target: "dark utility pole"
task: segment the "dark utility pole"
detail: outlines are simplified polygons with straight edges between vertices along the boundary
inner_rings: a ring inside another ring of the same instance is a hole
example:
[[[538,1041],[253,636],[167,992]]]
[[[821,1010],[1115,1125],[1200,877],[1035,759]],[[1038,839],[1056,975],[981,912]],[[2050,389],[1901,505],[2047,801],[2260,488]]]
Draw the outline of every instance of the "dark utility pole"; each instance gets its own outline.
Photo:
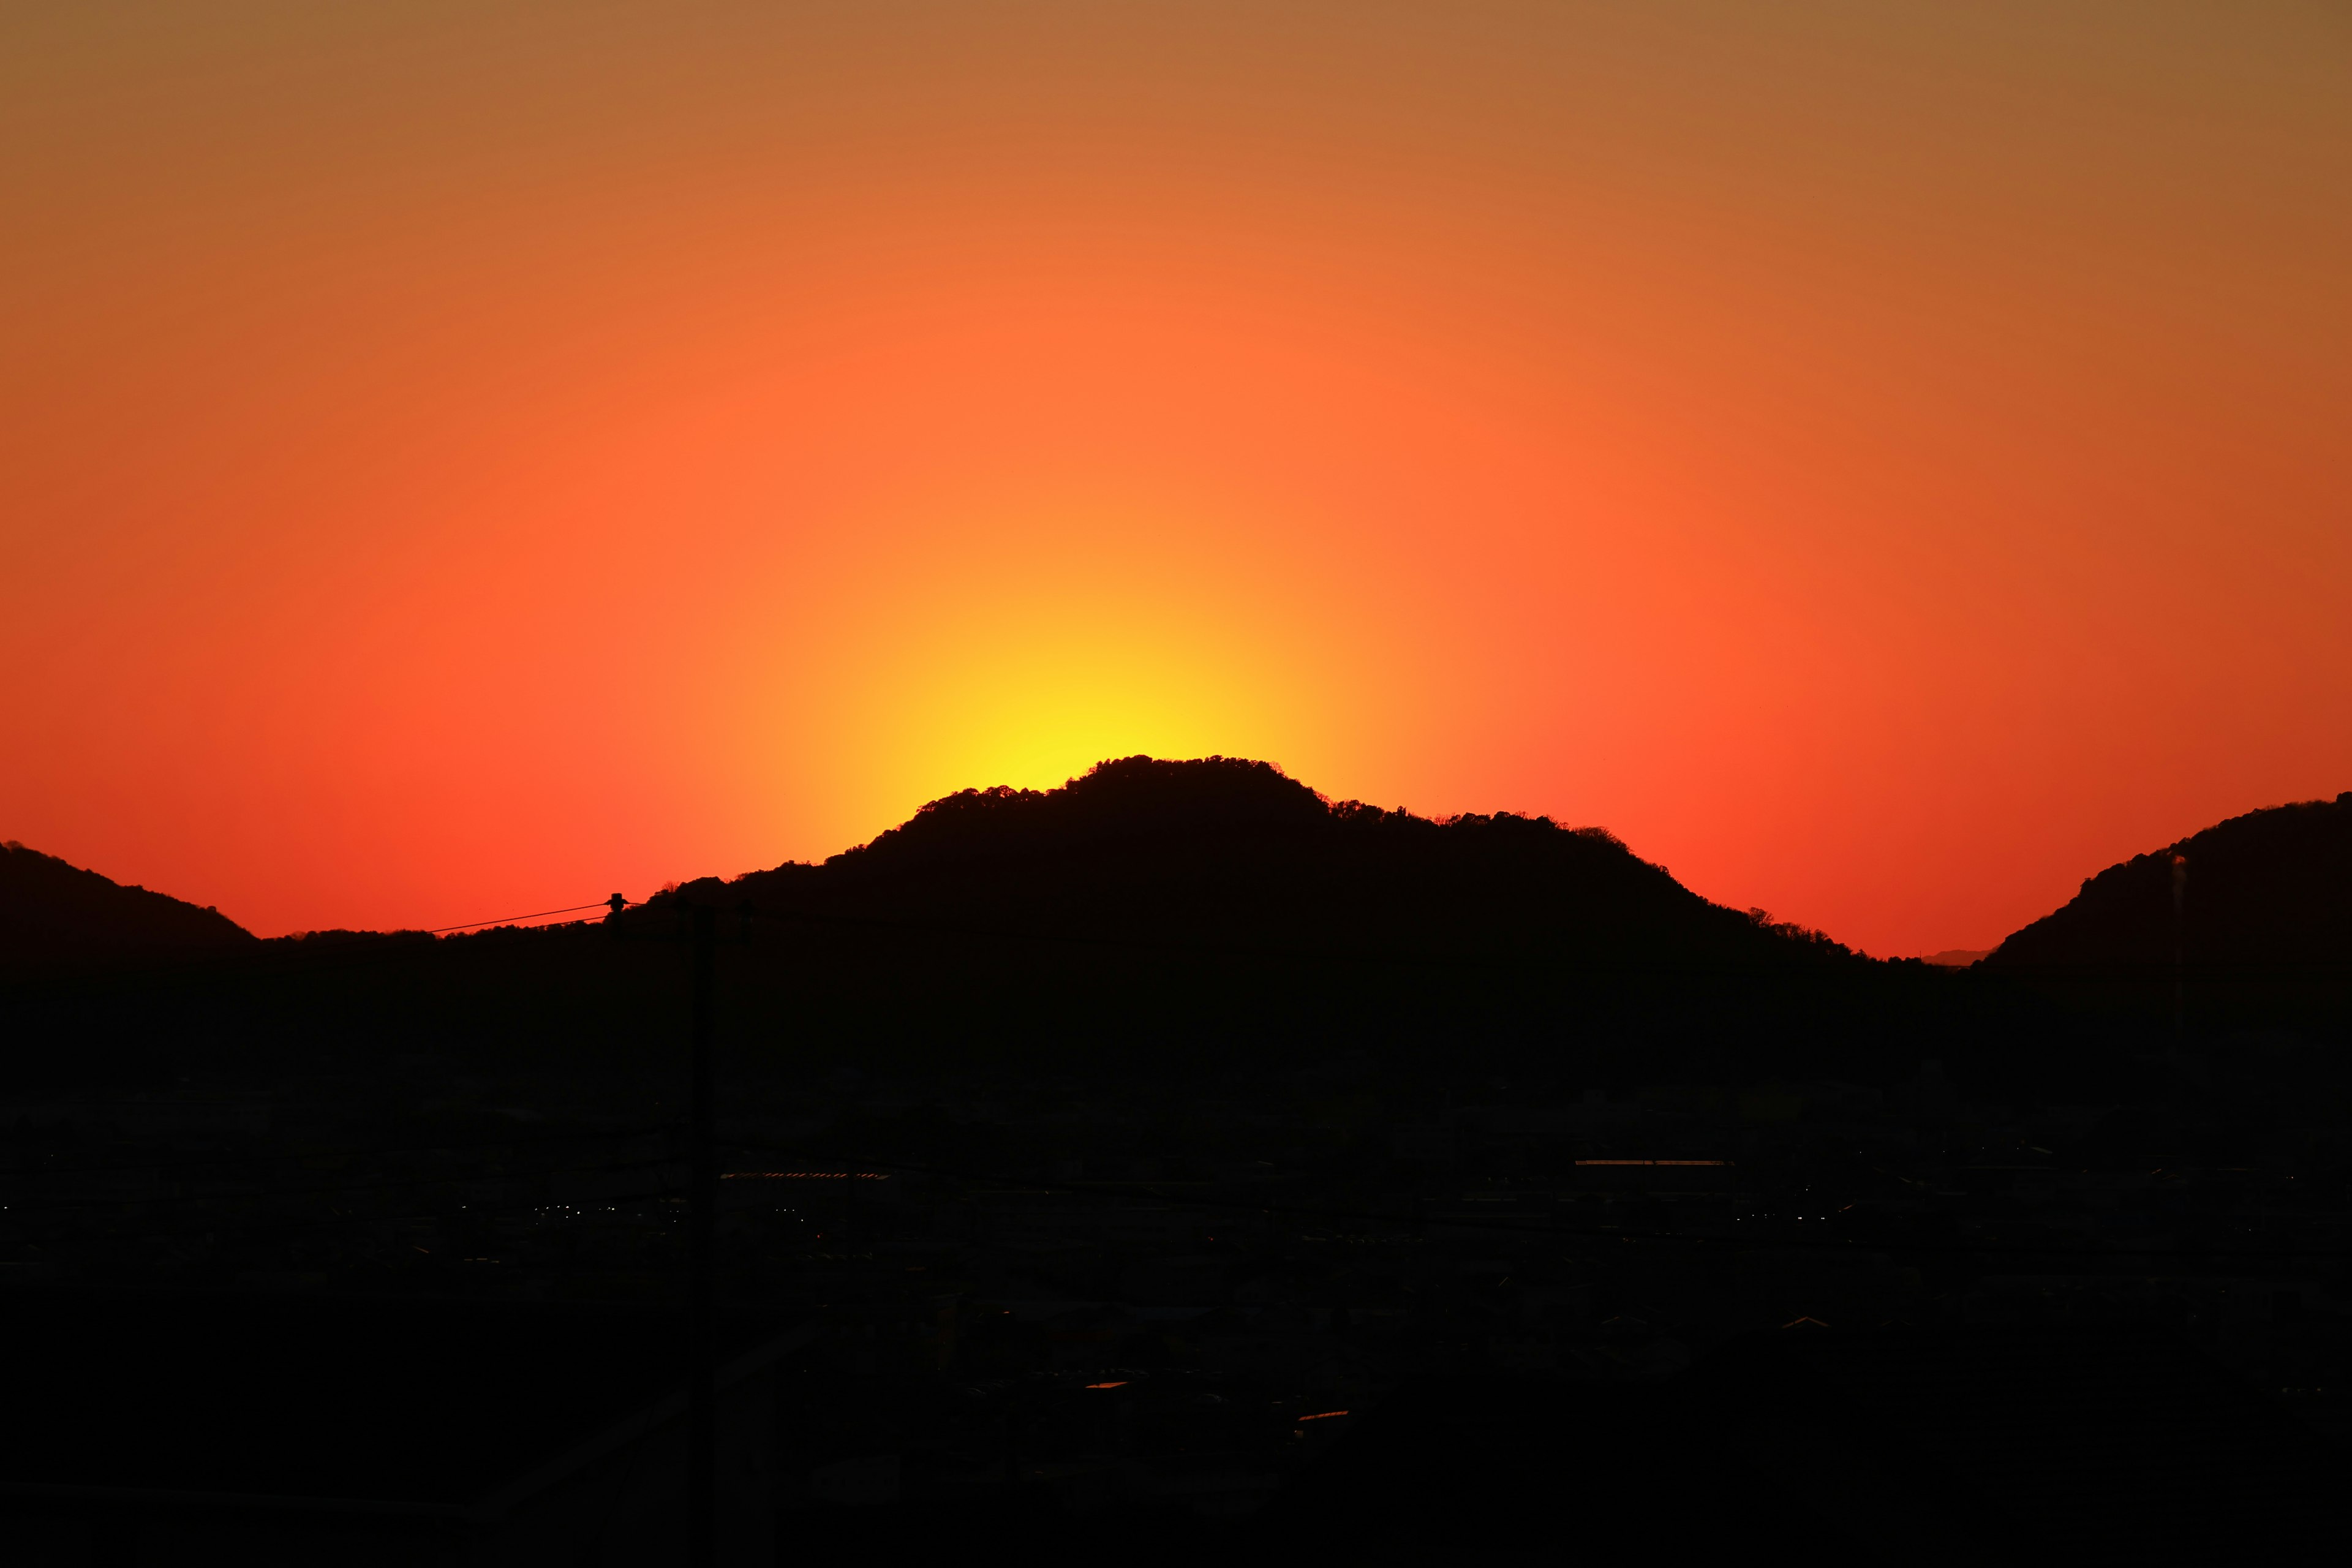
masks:
[[[690,1172],[690,1258],[688,1406],[688,1562],[692,1568],[709,1568],[717,1562],[717,1473],[715,1228],[719,1177],[715,1121],[715,989],[716,910],[705,905],[692,908],[692,1017],[689,1152]]]
[[[2189,867],[2187,857],[2176,853],[2171,858],[2171,881],[2174,943],[2173,963],[2173,1018],[2176,1041],[2185,1040],[2185,900]]]

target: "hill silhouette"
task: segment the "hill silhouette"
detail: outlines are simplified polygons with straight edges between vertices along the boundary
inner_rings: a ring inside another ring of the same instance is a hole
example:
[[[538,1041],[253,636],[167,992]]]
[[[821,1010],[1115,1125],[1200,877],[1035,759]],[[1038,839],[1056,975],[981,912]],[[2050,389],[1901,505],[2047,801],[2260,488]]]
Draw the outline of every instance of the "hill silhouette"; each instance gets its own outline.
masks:
[[[1697,1052],[1741,1059],[1794,1053],[1825,1069],[1885,1032],[1885,994],[1925,982],[1918,965],[1900,975],[1812,931],[1708,902],[1605,832],[1505,813],[1436,819],[1324,797],[1265,763],[1220,757],[1178,762],[1133,757],[1104,763],[1056,790],[971,789],[931,803],[898,828],[830,859],[683,884],[624,918],[623,931],[675,928],[683,904],[741,911],[779,957],[764,980],[756,956],[739,963],[740,1026],[844,1058],[1215,1065],[1247,1058],[1316,1060],[1353,1054],[1504,1069],[1509,1062],[1616,1081]]]
[[[124,1079],[212,1063],[231,1075],[358,1070],[424,1050],[467,1071],[638,1069],[675,1059],[683,1023],[685,908],[707,905],[724,915],[719,989],[733,1071],[830,1071],[834,1064],[1180,1074],[1363,1058],[1416,1073],[1602,1084],[1814,1075],[1906,1082],[1925,1055],[1960,1061],[1969,1039],[2038,1040],[2038,1023],[1985,1025],[1960,975],[1912,962],[1877,963],[1798,926],[1708,902],[1606,832],[1506,813],[1434,819],[1322,796],[1264,762],[1129,758],[1105,763],[1056,790],[975,789],[942,797],[869,843],[826,859],[676,885],[614,921],[453,935],[342,933],[261,942],[160,895],[236,950],[195,963],[72,965],[76,980],[0,994],[22,1039],[73,1039],[80,1049],[24,1053],[18,1071]]]
[[[193,904],[137,886],[124,887],[103,876],[11,841],[0,845],[0,965],[104,960],[123,956],[206,952],[252,946],[257,939],[215,910]]]
[[[2134,968],[2171,964],[2178,955],[2190,966],[2271,967],[2352,963],[2352,791],[2330,800],[2295,804],[2251,812],[2099,872],[2063,907],[2012,933],[1983,963],[1990,969],[2025,970],[2047,966]],[[2178,933],[2175,910],[2176,871],[2179,896]]]
[[[1044,939],[1364,960],[1526,963],[1570,967],[1815,964],[1854,958],[1823,936],[1706,901],[1606,832],[1504,813],[1434,820],[1352,801],[1331,803],[1266,763],[1219,757],[1177,763],[1138,756],[1105,763],[1056,790],[971,789],[929,803],[907,823],[827,861],[688,884],[657,900],[752,905],[764,914]]]

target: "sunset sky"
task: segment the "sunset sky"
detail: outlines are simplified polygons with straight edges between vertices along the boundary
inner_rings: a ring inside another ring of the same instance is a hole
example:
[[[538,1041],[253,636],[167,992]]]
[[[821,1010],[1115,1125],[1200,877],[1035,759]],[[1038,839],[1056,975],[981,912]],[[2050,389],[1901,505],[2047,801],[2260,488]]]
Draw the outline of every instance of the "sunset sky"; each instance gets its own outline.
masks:
[[[257,931],[451,923],[834,853],[965,784],[1050,784],[1114,754],[1262,756],[1326,793],[1430,814],[1509,809],[1607,826],[1703,895],[1817,926],[1879,955],[1990,945],[2112,862],[2248,808],[2352,790],[2352,11],[2339,4],[1923,4],[1896,0],[898,4],[21,4],[0,16],[0,836],[221,910]]]

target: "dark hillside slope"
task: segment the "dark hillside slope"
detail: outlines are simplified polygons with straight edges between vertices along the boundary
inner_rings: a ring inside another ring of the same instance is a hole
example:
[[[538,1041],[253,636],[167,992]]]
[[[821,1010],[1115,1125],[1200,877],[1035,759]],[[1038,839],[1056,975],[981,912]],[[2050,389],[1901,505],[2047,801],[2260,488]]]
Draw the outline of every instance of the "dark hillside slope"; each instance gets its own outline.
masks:
[[[1060,789],[968,791],[928,805],[909,822],[827,862],[688,885],[676,896],[828,920],[1079,941],[1404,963],[1509,960],[1567,968],[1763,967],[1855,961],[1844,950],[1707,902],[1604,833],[1504,814],[1436,821],[1351,803],[1332,805],[1268,764],[1227,758],[1168,763],[1139,757],[1105,763]]]
[[[1851,1062],[1850,1045],[1881,1039],[1890,991],[1914,991],[1937,978],[1874,963],[1823,938],[1706,902],[1605,833],[1508,815],[1434,820],[1322,798],[1266,763],[1220,758],[1178,763],[1129,757],[1052,791],[971,790],[931,804],[903,826],[825,862],[686,884],[628,918],[650,928],[685,901],[746,910],[805,967],[773,1026],[844,1046],[1095,1060],[1125,1053],[1206,1062],[1241,1053],[1369,1050],[1552,1066],[1585,1075],[1655,1074],[1675,1055],[1717,1051],[1736,1060],[1800,1050],[1817,1069]]]
[[[122,886],[103,876],[10,841],[0,845],[0,965],[100,960],[122,955],[215,951],[250,946],[257,940],[226,916],[142,888]]]
[[[1056,791],[970,790],[931,804],[903,826],[829,861],[686,883],[608,922],[436,938],[423,933],[252,943],[250,955],[17,994],[23,1037],[72,1038],[89,1049],[36,1055],[43,1072],[186,1071],[194,1062],[244,1062],[236,1071],[326,1070],[425,1048],[482,1070],[533,1063],[575,1070],[675,1061],[685,1025],[685,907],[710,906],[722,915],[717,996],[732,1072],[830,1070],[835,1064],[1118,1072],[1301,1067],[1358,1056],[1422,1070],[1588,1084],[1652,1082],[1676,1075],[1908,1077],[1950,1029],[1957,978],[1916,964],[1878,964],[1822,937],[1707,902],[1604,833],[1507,815],[1431,820],[1323,798],[1264,763],[1131,759],[1107,763]]]
[[[2190,966],[2262,967],[2352,964],[2352,791],[2335,798],[2260,810],[2230,819],[2163,848],[2110,868],[2089,879],[2066,905],[2010,936],[1984,963],[1990,967],[2169,965],[2175,958],[2175,860],[2180,859],[2179,952]]]

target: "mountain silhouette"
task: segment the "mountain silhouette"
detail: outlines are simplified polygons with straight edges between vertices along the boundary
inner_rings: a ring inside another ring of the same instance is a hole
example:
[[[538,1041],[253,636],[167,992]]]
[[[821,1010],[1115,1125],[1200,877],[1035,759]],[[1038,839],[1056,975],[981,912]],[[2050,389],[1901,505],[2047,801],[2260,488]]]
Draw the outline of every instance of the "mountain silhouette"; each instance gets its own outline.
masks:
[[[2352,963],[2352,791],[2336,797],[2249,812],[2089,878],[2068,904],[2011,934],[1982,963],[1990,969],[2024,970],[2044,966],[2168,966],[2178,956],[2191,966],[2325,965]]]
[[[107,959],[137,954],[204,952],[251,946],[257,939],[215,909],[194,905],[141,887],[126,886],[11,840],[0,845],[0,964]]]
[[[1576,966],[1675,963],[1766,965],[1853,958],[1828,938],[1706,901],[1604,831],[1503,813],[1433,819],[1324,797],[1265,763],[1219,757],[1175,763],[1138,756],[1104,763],[1056,790],[971,789],[926,805],[910,821],[827,861],[688,884],[665,897],[797,917],[1089,942],[1398,960],[1528,960]]]
[[[1129,758],[1104,763],[1056,790],[971,789],[935,801],[871,842],[826,859],[676,885],[613,920],[438,937],[417,931],[256,942],[218,916],[18,851],[22,881],[64,890],[10,896],[20,925],[56,950],[76,932],[134,929],[65,914],[69,893],[140,907],[180,946],[215,942],[229,950],[195,963],[56,965],[66,981],[0,989],[0,1034],[79,1042],[77,1050],[21,1053],[19,1072],[125,1082],[204,1065],[230,1076],[354,1070],[425,1049],[464,1071],[647,1069],[674,1059],[684,1016],[686,908],[716,909],[726,938],[717,960],[721,1025],[735,1071],[829,1071],[834,1067],[1190,1073],[1360,1058],[1450,1075],[1535,1074],[1555,1081],[1628,1086],[1664,1075],[1907,1077],[1923,1053],[1958,1061],[1967,1038],[2027,1039],[2032,1026],[1974,1022],[1974,988],[1918,963],[1877,963],[1801,927],[1709,902],[1604,831],[1506,813],[1434,819],[1322,796],[1265,762]],[[100,959],[131,943],[74,938]]]
[[[811,1050],[963,1061],[1214,1063],[1352,1053],[1457,1063],[1536,1062],[1615,1081],[1678,1051],[1843,1058],[1856,1043],[1885,1038],[1886,992],[1916,984],[1819,934],[1704,900],[1606,832],[1506,813],[1433,819],[1320,795],[1266,763],[1220,757],[1179,762],[1131,757],[1104,763],[1055,790],[970,789],[931,803],[901,826],[818,865],[794,864],[669,889],[619,921],[621,933],[677,929],[679,905],[715,907],[756,951],[737,963],[740,1027]]]

